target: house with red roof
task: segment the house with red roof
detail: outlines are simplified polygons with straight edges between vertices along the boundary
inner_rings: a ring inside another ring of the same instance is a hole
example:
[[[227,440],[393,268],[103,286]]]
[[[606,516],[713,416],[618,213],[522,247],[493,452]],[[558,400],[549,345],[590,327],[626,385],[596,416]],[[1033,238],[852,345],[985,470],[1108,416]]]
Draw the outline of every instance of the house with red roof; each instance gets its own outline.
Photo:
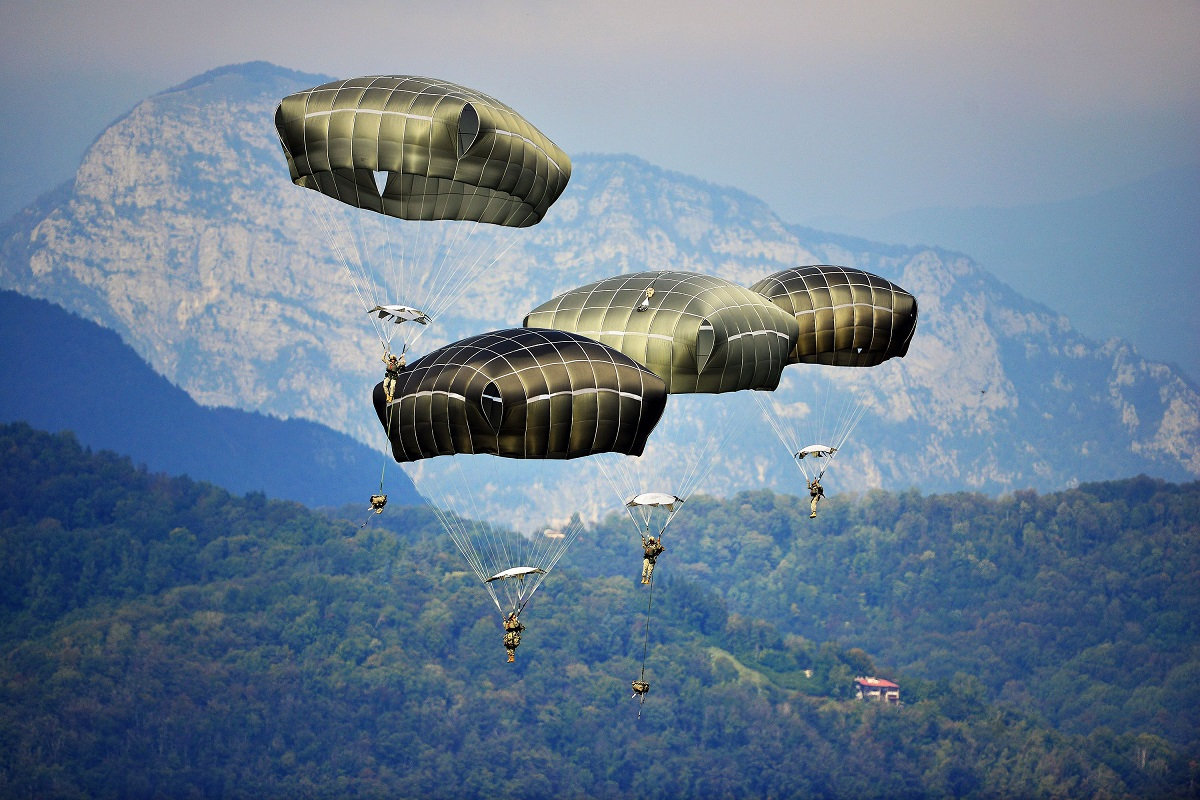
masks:
[[[893,704],[900,704],[900,688],[897,684],[887,680],[873,677],[858,677],[854,680],[856,697],[863,700],[871,700]]]

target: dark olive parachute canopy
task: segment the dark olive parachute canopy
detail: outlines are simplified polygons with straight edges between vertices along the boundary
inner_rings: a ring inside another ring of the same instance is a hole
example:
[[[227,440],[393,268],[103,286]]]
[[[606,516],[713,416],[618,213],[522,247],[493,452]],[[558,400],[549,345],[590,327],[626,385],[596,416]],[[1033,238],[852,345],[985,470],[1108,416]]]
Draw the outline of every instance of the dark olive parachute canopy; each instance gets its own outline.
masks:
[[[619,275],[569,291],[539,306],[526,316],[523,324],[528,327],[561,329],[588,336],[623,352],[663,378],[670,393],[716,393],[752,389],[774,390],[798,335],[797,321],[758,293],[718,277],[683,271],[654,271]]]
[[[470,220],[520,228],[537,223],[566,187],[572,167],[566,154],[513,109],[480,92],[448,82],[413,76],[370,76],[329,83],[287,96],[276,109],[275,124],[286,156],[293,182],[351,205],[408,220]]]
[[[810,363],[836,366],[869,367],[906,354],[915,331],[918,313],[917,301],[913,295],[888,280],[858,269],[837,266],[813,265],[792,268],[775,273],[751,285],[752,290],[765,296],[795,318],[799,326],[799,334],[788,363]]]
[[[387,404],[382,383],[374,389],[374,403],[398,463],[458,453],[490,454],[513,458],[570,459],[608,451],[639,456],[666,406],[666,388],[659,377],[619,352],[587,338],[562,331],[519,328],[481,334],[453,343],[421,357],[400,374],[393,403]]]

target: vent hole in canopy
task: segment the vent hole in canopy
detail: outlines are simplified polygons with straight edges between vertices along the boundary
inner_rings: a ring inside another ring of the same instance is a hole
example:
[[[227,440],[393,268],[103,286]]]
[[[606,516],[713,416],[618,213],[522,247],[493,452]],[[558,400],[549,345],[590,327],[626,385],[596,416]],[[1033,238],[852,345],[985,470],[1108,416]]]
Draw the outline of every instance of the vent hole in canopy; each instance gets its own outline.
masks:
[[[477,111],[472,104],[467,103],[460,113],[458,124],[458,149],[457,154],[460,159],[467,153],[474,144],[480,132],[480,119]]]

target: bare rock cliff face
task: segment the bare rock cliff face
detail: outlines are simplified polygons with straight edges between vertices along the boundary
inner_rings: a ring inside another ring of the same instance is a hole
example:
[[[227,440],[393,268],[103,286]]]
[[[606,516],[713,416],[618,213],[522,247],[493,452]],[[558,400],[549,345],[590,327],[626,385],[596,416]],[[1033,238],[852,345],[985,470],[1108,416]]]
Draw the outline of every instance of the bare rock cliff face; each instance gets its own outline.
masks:
[[[571,185],[541,224],[522,231],[495,266],[483,272],[420,342],[420,352],[482,330],[518,325],[529,308],[567,288],[626,271],[671,268],[715,274],[747,285],[770,272],[804,263],[835,263],[867,269],[895,281],[919,297],[921,319],[909,356],[868,371],[789,367],[776,396],[795,406],[797,420],[810,419],[819,396],[862,403],[868,411],[830,474],[830,490],[919,487],[924,491],[1041,489],[1144,472],[1176,481],[1200,477],[1200,394],[1167,365],[1147,362],[1123,342],[1093,343],[1074,333],[1067,320],[1003,285],[965,256],[929,248],[897,248],[786,225],[753,196],[660,169],[632,157],[577,155]],[[83,160],[72,187],[7,224],[0,267],[2,287],[54,301],[118,332],[158,371],[202,403],[318,420],[375,446],[381,441],[368,396],[380,375],[379,348],[329,239],[305,208],[307,192],[291,184],[273,125],[273,108],[283,95],[323,80],[269,65],[249,64],[216,70],[145,101],[101,134]],[[716,460],[705,488],[724,495],[741,488],[803,489],[786,452],[748,401],[734,415],[747,421],[738,439],[705,456]],[[723,424],[691,410],[678,430]]]

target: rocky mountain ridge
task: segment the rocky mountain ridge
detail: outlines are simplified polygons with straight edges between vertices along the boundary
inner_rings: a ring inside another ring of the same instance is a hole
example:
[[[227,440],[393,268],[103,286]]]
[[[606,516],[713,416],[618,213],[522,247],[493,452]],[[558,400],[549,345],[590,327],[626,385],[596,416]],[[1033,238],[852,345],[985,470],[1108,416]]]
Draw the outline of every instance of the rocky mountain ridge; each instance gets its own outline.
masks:
[[[908,357],[868,370],[789,367],[776,396],[793,410],[798,423],[814,417],[818,397],[832,396],[864,405],[867,412],[836,466],[831,491],[916,487],[925,491],[1046,489],[1143,472],[1175,481],[1200,477],[1200,391],[1170,367],[1148,361],[1122,340],[1097,343],[1074,332],[1068,319],[1026,299],[962,255],[934,248],[887,246],[785,224],[756,197],[659,168],[629,155],[575,155],[572,182],[542,223],[523,231],[420,341],[421,352],[481,330],[518,325],[526,310],[568,288],[629,270],[682,269],[715,274],[746,285],[772,272],[806,262],[838,264],[874,271],[917,295],[921,320]],[[150,365],[201,403],[317,420],[377,447],[380,434],[368,397],[380,376],[377,345],[328,240],[304,208],[306,191],[291,185],[271,119],[279,97],[323,80],[261,62],[217,69],[142,103],[99,135],[71,185],[9,221],[0,247],[0,286],[52,301],[118,332]],[[720,493],[763,486],[793,492],[802,487],[785,451],[765,424],[748,421],[735,443],[723,443],[703,489]],[[679,432],[717,424],[704,408],[684,413]],[[729,415],[746,420],[757,414],[748,398],[735,398]],[[660,425],[663,441],[694,445],[693,438]]]

